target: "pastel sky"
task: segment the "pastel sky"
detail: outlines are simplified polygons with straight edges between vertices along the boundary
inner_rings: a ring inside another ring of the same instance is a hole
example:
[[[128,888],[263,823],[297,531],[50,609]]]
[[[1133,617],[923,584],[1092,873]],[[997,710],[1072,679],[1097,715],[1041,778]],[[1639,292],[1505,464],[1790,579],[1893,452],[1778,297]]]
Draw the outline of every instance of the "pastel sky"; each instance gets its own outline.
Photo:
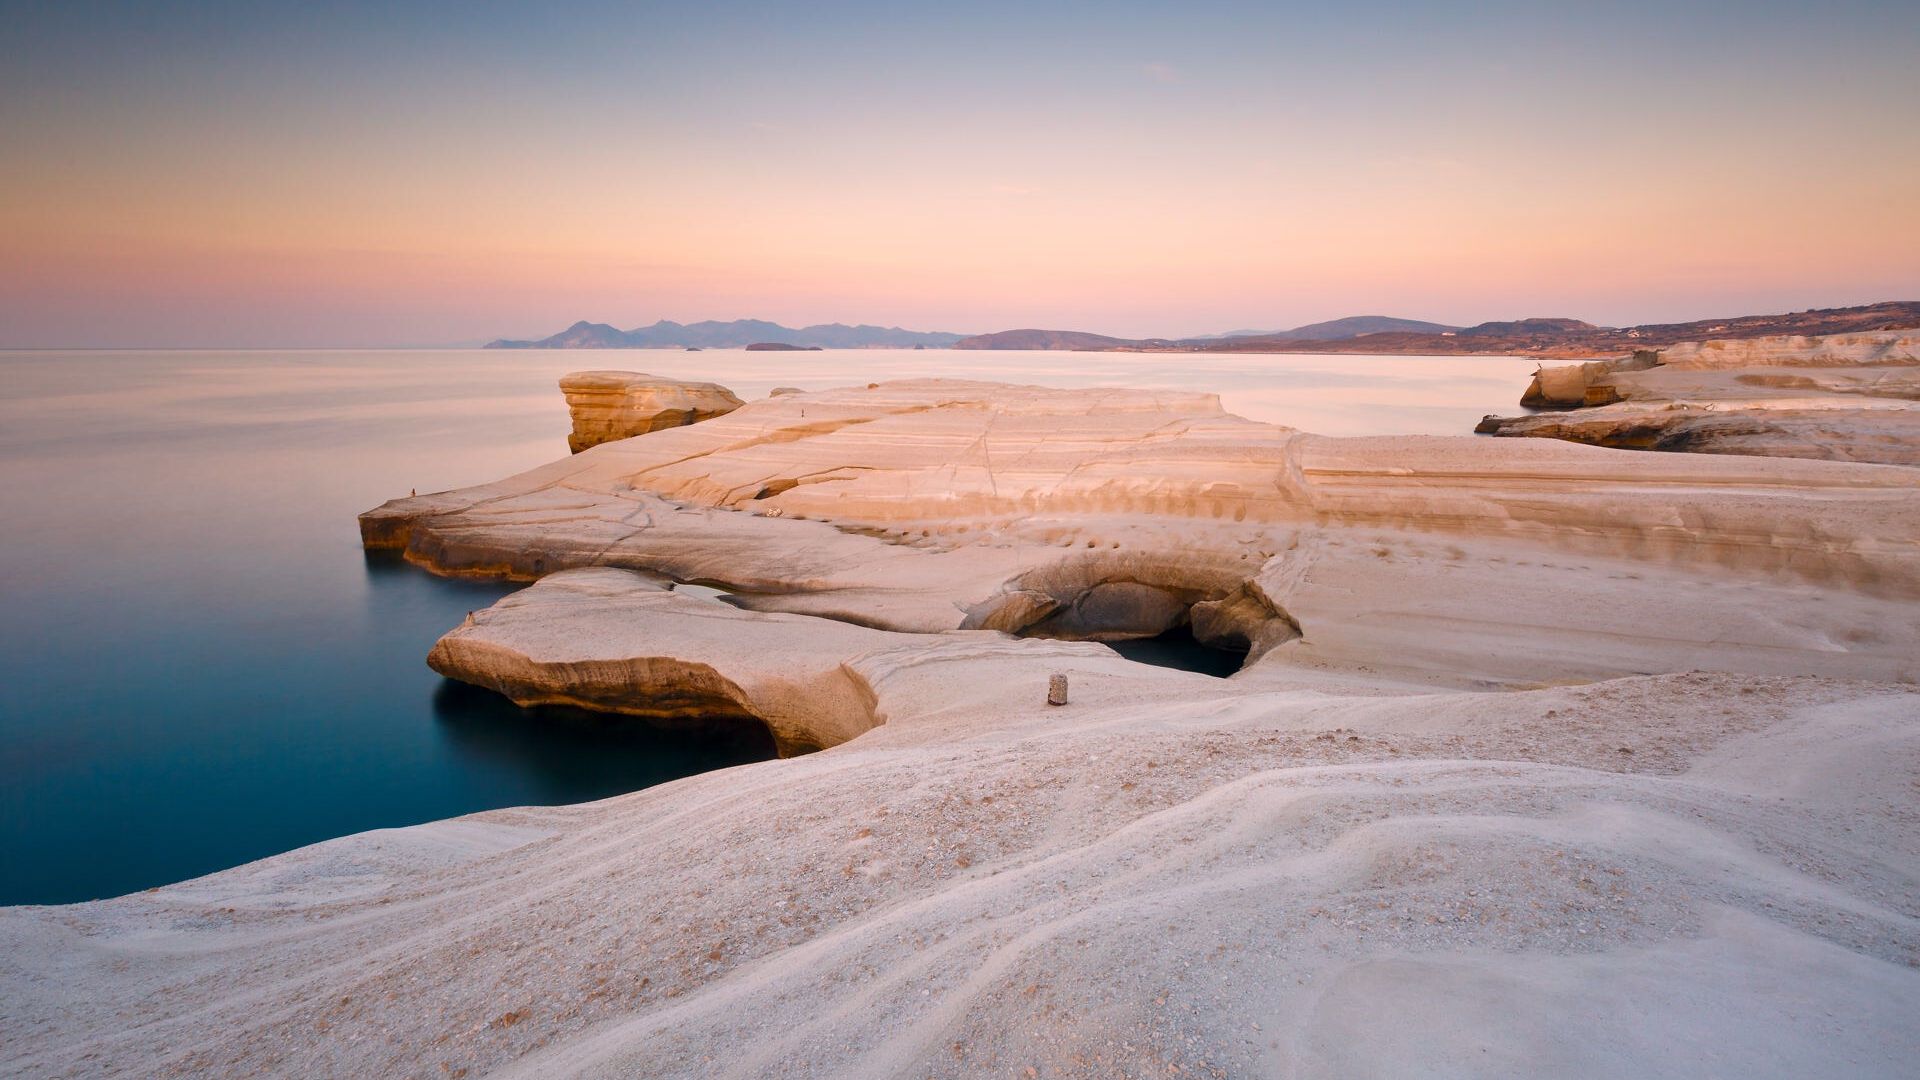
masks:
[[[970,332],[1029,325],[1143,336],[1279,327],[1362,312],[1461,322],[1560,314],[1617,324],[1920,298],[1920,2],[1425,3],[793,3],[112,3],[0,1],[0,345],[277,346],[438,344],[549,333],[581,317],[629,327],[663,318],[861,321]]]

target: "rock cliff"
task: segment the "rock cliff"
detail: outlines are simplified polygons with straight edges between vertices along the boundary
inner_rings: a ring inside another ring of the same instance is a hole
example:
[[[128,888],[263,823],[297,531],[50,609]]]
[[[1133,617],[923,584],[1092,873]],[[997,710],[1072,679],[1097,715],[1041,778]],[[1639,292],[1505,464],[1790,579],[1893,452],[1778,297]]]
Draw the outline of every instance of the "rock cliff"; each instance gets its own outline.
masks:
[[[635,372],[613,371],[581,371],[562,376],[559,384],[568,404],[573,424],[568,446],[576,453],[606,442],[702,421],[730,412],[744,403],[726,388],[713,383],[682,381]]]

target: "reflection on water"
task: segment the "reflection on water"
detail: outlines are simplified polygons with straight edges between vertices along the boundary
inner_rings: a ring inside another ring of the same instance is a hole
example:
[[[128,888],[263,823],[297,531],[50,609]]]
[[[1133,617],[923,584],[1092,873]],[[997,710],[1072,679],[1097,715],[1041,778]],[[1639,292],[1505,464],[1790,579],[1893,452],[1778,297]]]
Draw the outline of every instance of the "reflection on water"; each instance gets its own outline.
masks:
[[[0,352],[0,723],[0,902],[55,902],[110,895],[193,876],[332,836],[497,807],[595,798],[763,755],[751,732],[694,736],[618,721],[604,727],[519,711],[499,698],[451,689],[422,662],[436,636],[513,589],[507,583],[441,580],[359,548],[355,514],[397,495],[478,484],[564,456],[567,415],[553,381],[575,367],[625,368],[726,383],[751,400],[782,384],[814,389],[908,376],[963,377],[1065,386],[1118,385],[1220,391],[1228,408],[1257,419],[1339,434],[1467,432],[1482,413],[1510,407],[1532,365],[1516,359],[1222,356],[868,350],[814,353],[462,351],[386,352]]]
[[[507,771],[520,776],[532,796],[527,803],[555,804],[607,797],[700,772],[776,757],[772,733],[758,721],[724,718],[697,724],[666,725],[641,719],[555,706],[522,709],[495,692],[444,679],[432,694],[432,710],[447,751],[470,769]]]

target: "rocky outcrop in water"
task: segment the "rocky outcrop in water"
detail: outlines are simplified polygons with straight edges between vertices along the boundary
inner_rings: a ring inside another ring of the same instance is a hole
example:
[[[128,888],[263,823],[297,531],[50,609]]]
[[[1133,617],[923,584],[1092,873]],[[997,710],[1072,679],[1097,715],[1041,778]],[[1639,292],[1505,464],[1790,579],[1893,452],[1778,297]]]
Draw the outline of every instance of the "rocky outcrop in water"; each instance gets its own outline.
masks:
[[[1014,638],[987,631],[951,631],[931,638],[806,616],[753,611],[671,589],[647,575],[604,567],[561,571],[493,605],[442,637],[427,658],[429,665],[446,676],[498,691],[522,705],[569,705],[675,723],[744,719],[765,724],[783,756],[840,744],[885,722],[872,681],[903,665],[919,664],[932,649],[950,660],[971,653],[1007,658],[1040,670],[1052,664],[1121,672],[1126,662],[1104,647]]]
[[[573,425],[568,444],[575,454],[599,444],[710,419],[736,409],[744,403],[727,389],[714,383],[683,381],[641,373],[620,371],[581,371],[562,376],[559,384],[567,402]]]
[[[1899,650],[1920,644],[1920,629],[1898,613],[1920,590],[1920,473],[1855,465],[1724,456],[1623,454],[1555,441],[1416,437],[1328,439],[1231,416],[1211,394],[1110,390],[1080,391],[924,379],[763,399],[712,420],[607,445],[493,485],[396,501],[362,516],[363,539],[440,571],[536,578],[570,567],[606,565],[731,586],[738,604],[920,634],[967,628],[1057,638],[1104,640],[1153,636],[1178,625],[1224,648],[1253,650],[1257,663],[1393,670],[1455,686],[1603,676],[1689,664],[1744,669],[1755,657],[1793,655],[1804,669],[1875,677],[1909,670]],[[1806,626],[1776,613],[1807,608],[1797,589],[1872,579],[1875,597],[1844,593]],[[1830,648],[1842,611],[1847,628],[1875,627],[1849,649]],[[1522,624],[1530,648],[1516,652],[1496,644]]]
[[[1613,448],[1790,457],[1920,466],[1920,334],[1888,333],[1704,341],[1636,353],[1633,359],[1541,368],[1521,399],[1522,406],[1573,411],[1510,417],[1487,416],[1475,430],[1486,435],[1556,438]]]

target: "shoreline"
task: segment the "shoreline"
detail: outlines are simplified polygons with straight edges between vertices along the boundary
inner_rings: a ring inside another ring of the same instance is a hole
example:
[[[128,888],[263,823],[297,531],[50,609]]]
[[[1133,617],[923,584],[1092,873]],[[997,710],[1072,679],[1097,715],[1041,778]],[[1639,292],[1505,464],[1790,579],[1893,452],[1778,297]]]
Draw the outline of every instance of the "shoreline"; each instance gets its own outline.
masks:
[[[435,667],[528,700],[588,690],[595,704],[726,701],[812,753],[702,774],[597,803],[499,811],[344,838],[149,892],[69,907],[0,909],[1,983],[25,1025],[3,1059],[20,1070],[138,1067],[149,1073],[784,1074],[1307,1070],[1407,1072],[1440,1057],[1599,1077],[1710,1054],[1756,1072],[1788,1071],[1843,1052],[1867,1074],[1897,1075],[1920,1045],[1904,1020],[1919,1003],[1918,851],[1898,823],[1919,756],[1920,471],[1881,465],[1602,450],[1554,441],[1443,436],[1325,438],[1233,417],[1210,394],[1056,390],[927,379],[762,398],[699,422],[607,442],[495,484],[395,501],[363,517],[364,540],[443,571],[498,567],[541,579],[443,637]],[[1171,625],[1252,650],[1226,680],[1126,661],[1088,639],[1149,636]],[[634,570],[741,589],[733,607],[661,590]],[[1817,1026],[1795,1010],[1803,992],[1832,1005]],[[1068,676],[1069,704],[1046,703],[1054,674]],[[1378,1027],[1380,1002],[1396,1002],[1397,1034]],[[1575,1000],[1589,1024],[1561,1023]]]

